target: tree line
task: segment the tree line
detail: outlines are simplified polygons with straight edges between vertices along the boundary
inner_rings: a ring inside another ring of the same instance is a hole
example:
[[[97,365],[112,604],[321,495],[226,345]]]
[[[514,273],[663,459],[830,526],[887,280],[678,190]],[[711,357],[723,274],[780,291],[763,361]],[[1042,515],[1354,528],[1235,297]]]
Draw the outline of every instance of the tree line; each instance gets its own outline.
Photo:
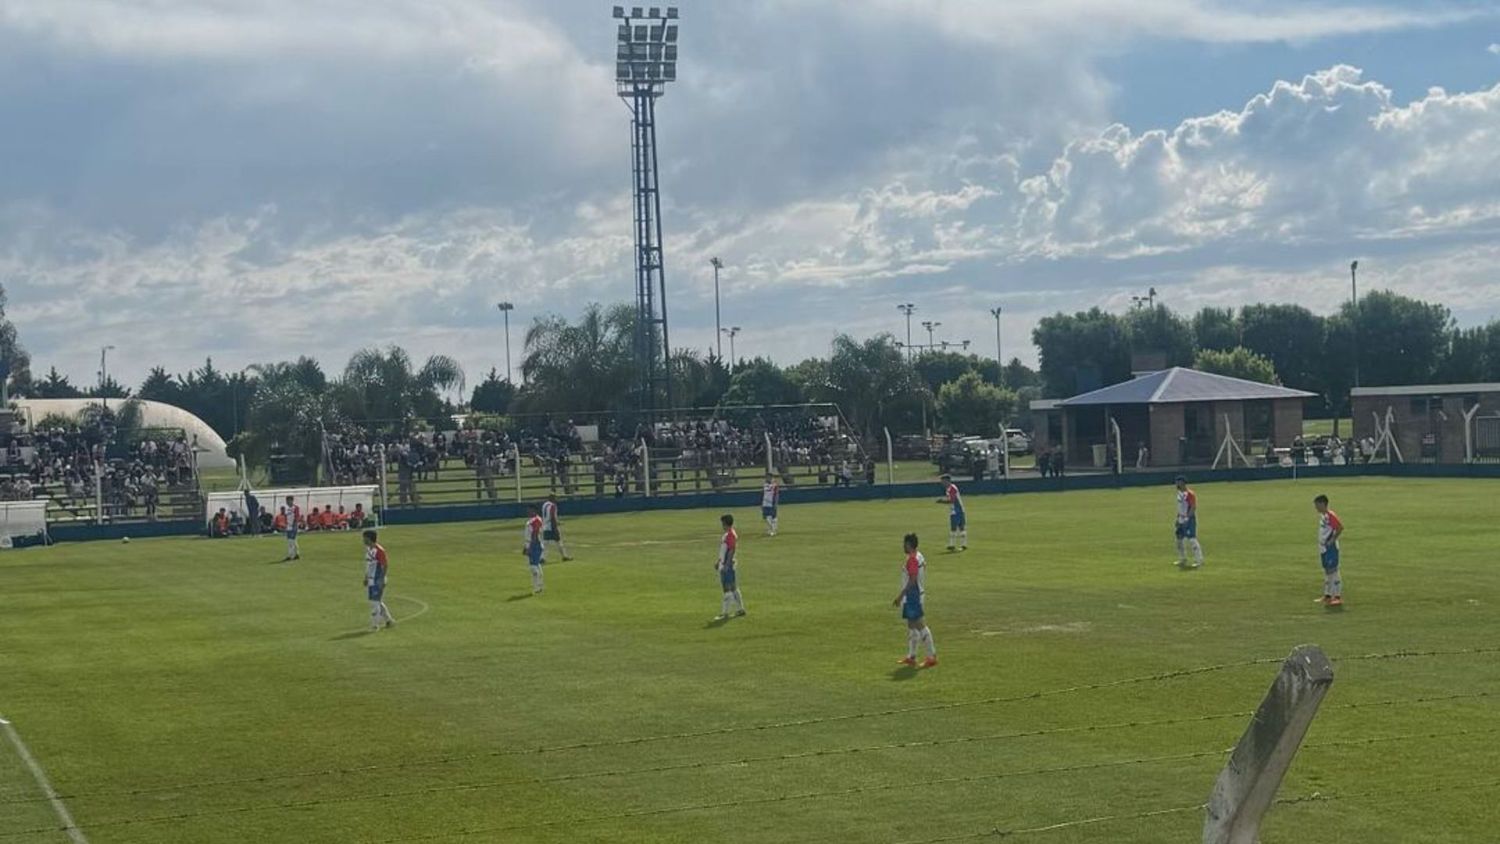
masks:
[[[1041,320],[1032,334],[1040,356],[1040,372],[1045,391],[1052,397],[1072,396],[1082,388],[1116,383],[1130,377],[1133,360],[1140,355],[1152,356],[1170,366],[1190,366],[1309,391],[1323,397],[1322,413],[1345,413],[1357,366],[1362,386],[1500,381],[1500,321],[1472,329],[1458,329],[1448,307],[1378,290],[1326,317],[1297,304],[1252,304],[1239,309],[1205,308],[1187,317],[1161,305],[1138,308],[1120,316],[1096,308],[1071,314],[1059,313]]]
[[[681,407],[712,408],[776,404],[837,403],[856,429],[871,435],[929,430],[994,435],[1001,420],[1026,426],[1029,402],[1042,397],[1060,398],[1130,378],[1133,362],[1146,358],[1304,389],[1324,397],[1322,412],[1343,413],[1357,360],[1363,385],[1392,385],[1434,382],[1500,381],[1500,324],[1458,329],[1448,308],[1380,290],[1325,317],[1296,304],[1256,304],[1237,309],[1206,308],[1187,316],[1160,304],[1115,315],[1098,308],[1042,318],[1032,333],[1041,365],[1035,371],[1013,358],[1002,367],[995,359],[948,351],[909,355],[888,333],[866,338],[836,335],[827,354],[784,366],[763,357],[733,363],[687,348],[673,352],[670,368],[674,396]],[[492,415],[622,413],[636,409],[635,312],[631,304],[589,305],[577,319],[541,316],[525,331],[519,386],[492,369],[471,390],[457,361],[440,354],[419,363],[399,346],[361,350],[333,375],[309,357],[224,372],[209,359],[200,367],[176,375],[156,366],[134,391],[112,380],[84,389],[53,368],[35,380],[14,328],[4,317],[0,290],[0,360],[11,395],[51,398],[128,396],[165,402],[191,411],[252,460],[261,461],[272,448],[313,448],[319,426],[432,421],[461,411]]]

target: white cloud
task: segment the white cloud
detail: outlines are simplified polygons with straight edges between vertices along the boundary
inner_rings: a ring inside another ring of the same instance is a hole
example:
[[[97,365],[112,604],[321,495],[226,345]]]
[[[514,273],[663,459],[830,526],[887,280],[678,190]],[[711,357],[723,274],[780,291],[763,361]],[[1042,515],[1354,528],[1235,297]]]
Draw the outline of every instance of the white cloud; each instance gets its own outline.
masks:
[[[1024,352],[1028,321],[1047,311],[1110,301],[1153,283],[1181,303],[1270,294],[1293,299],[1329,253],[1389,247],[1386,263],[1460,280],[1427,288],[1460,296],[1468,283],[1476,319],[1500,292],[1476,282],[1498,257],[1477,244],[1500,226],[1500,89],[1430,93],[1409,104],[1343,65],[1268,89],[1241,107],[1156,130],[1106,125],[1112,83],[1095,68],[1098,57],[1164,41],[1286,42],[1437,26],[1480,15],[1474,7],[1185,0],[1071,0],[1004,4],[983,0],[872,0],[864,5],[761,0],[686,8],[691,69],[664,106],[669,284],[675,341],[703,347],[712,342],[710,255],[725,257],[726,312],[747,328],[740,347],[789,359],[825,350],[831,331],[896,328],[892,302],[914,296],[960,340],[993,338],[983,310],[1003,296],[1008,352]],[[418,353],[457,352],[472,375],[501,359],[494,299],[512,298],[526,314],[629,298],[632,284],[625,119],[609,84],[607,7],[576,0],[10,0],[0,4],[0,48],[0,72],[38,51],[64,76],[30,88],[22,72],[0,82],[0,113],[40,121],[0,142],[0,195],[0,265],[24,339],[43,363],[89,372],[80,335],[137,348],[121,364],[188,366],[212,352],[226,367],[309,352],[335,367],[356,346],[402,342]],[[46,106],[5,107],[18,90]],[[51,138],[43,156],[27,136]],[[75,122],[45,122],[73,108]]]
[[[1366,34],[1418,27],[1435,27],[1495,14],[1462,8],[1416,10],[1368,4],[1257,2],[1214,0],[1056,0],[1045,3],[997,3],[990,0],[873,0],[865,5],[875,12],[903,17],[914,25],[935,25],[953,37],[1016,46],[1035,44],[1035,39],[1062,36],[1088,43],[1131,37],[1143,37],[1223,43],[1250,43],[1300,41],[1344,35]]]
[[[1487,51],[1488,52],[1495,55],[1500,55],[1500,43],[1493,43],[1488,46]]]

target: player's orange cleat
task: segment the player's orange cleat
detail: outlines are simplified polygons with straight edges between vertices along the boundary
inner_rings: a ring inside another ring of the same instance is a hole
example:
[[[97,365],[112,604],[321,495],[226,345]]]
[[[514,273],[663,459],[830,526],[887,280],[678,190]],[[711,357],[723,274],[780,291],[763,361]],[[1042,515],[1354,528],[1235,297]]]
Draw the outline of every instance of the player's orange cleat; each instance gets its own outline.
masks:
[[[938,659],[934,656],[929,656],[922,664],[921,668],[931,668],[938,665]]]
[[[1330,598],[1327,604],[1329,606],[1343,606],[1343,600],[1341,596],[1334,596]]]
[[[910,667],[916,667],[917,663],[915,657],[909,656],[898,660],[898,664]]]

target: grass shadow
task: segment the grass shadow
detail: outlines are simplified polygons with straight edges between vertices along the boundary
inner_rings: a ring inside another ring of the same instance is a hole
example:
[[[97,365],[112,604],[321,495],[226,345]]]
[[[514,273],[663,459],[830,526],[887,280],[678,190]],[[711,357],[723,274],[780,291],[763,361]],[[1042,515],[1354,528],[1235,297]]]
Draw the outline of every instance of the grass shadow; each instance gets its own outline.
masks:
[[[350,631],[331,637],[329,641],[343,641],[360,638],[370,635],[376,631],[365,629],[367,630]]]
[[[919,675],[919,669],[913,666],[903,664],[892,670],[889,675],[889,679],[894,682],[902,682],[910,680]]]
[[[704,624],[704,629],[708,630],[721,628],[727,625],[732,619],[725,617],[715,617]]]
[[[504,600],[508,603],[512,603],[530,599],[534,597],[536,593],[528,592],[514,594]]]

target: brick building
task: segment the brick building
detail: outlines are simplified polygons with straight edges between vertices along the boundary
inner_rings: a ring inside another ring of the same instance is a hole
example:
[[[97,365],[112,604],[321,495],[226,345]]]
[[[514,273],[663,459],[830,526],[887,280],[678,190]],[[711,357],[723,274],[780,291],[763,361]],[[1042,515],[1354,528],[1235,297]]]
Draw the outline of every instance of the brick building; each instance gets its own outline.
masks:
[[[1389,410],[1394,440],[1406,461],[1432,461],[1446,463],[1463,463],[1467,456],[1466,449],[1472,447],[1476,458],[1500,457],[1500,383],[1477,383],[1356,388],[1352,392],[1352,411],[1354,434],[1357,439],[1376,438],[1376,417],[1383,428]],[[1469,438],[1465,434],[1466,425],[1470,431]]]
[[[1228,428],[1246,454],[1263,451],[1266,445],[1287,446],[1302,432],[1304,402],[1312,393],[1178,367],[1139,375],[1131,380],[1067,399],[1034,402],[1031,406],[1035,421],[1034,440],[1039,451],[1062,444],[1069,463],[1087,465],[1094,461],[1094,447],[1108,442],[1110,417],[1119,425],[1126,466],[1134,465],[1140,444],[1149,446],[1151,467],[1211,464]]]

